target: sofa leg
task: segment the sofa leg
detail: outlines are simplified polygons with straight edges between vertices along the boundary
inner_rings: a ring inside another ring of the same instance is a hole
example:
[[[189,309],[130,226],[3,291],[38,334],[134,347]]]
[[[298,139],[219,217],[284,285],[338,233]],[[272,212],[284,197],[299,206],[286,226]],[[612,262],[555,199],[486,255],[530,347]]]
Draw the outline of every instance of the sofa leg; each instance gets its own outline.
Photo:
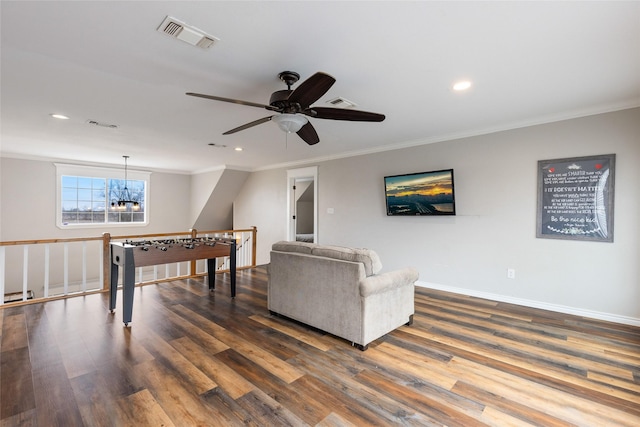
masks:
[[[366,351],[368,348],[368,344],[363,346],[363,345],[355,343],[352,343],[353,347],[354,346],[361,351]]]
[[[405,325],[410,326],[413,324],[413,319],[414,315],[412,315],[414,314],[410,315],[409,320]]]
[[[278,313],[277,313],[273,311],[269,310],[270,315],[274,316],[278,316]]]

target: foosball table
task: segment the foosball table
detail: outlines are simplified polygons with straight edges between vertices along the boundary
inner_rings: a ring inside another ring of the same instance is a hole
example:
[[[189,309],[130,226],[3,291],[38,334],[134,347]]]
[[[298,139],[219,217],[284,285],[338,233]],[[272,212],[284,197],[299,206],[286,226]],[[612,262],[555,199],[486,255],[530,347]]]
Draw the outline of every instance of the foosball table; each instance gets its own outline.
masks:
[[[229,238],[204,238],[193,238],[158,240],[114,242],[110,243],[111,251],[110,309],[113,314],[115,309],[119,272],[119,268],[123,267],[123,321],[126,327],[132,320],[133,299],[135,284],[135,268],[139,267],[207,259],[208,283],[210,291],[215,289],[215,259],[219,257],[229,257],[231,297],[236,297],[236,240]]]

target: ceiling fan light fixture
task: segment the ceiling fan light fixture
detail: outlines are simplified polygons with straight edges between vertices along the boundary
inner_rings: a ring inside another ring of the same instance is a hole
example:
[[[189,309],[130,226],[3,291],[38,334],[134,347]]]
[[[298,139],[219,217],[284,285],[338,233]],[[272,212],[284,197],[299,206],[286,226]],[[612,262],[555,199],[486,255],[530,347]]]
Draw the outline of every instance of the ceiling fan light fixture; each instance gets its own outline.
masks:
[[[304,116],[296,114],[283,113],[272,117],[272,121],[275,121],[281,130],[288,133],[295,133],[299,131],[308,121]]]

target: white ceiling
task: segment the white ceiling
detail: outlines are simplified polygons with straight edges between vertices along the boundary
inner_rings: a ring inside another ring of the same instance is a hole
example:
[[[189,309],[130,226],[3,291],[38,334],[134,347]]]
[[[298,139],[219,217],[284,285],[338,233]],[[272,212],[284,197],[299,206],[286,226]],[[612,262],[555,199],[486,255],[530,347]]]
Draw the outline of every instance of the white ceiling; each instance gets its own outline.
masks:
[[[53,159],[59,161],[123,165],[122,155],[129,155],[131,167],[191,173],[226,166],[250,170],[279,165],[425,143],[640,105],[640,2],[491,2],[185,1],[162,2],[156,1],[1,1],[1,155],[8,157]],[[226,137],[221,133],[273,113],[262,109],[186,96],[184,92],[198,92],[266,104],[272,92],[287,88],[276,76],[283,70],[297,71],[303,80],[320,70],[331,74],[338,81],[314,106],[340,96],[357,103],[357,109],[387,114],[384,123],[371,123],[310,119],[320,136],[320,143],[310,147],[294,134],[287,135],[269,122]],[[221,39],[215,46],[205,51],[155,31],[167,14]],[[473,80],[472,89],[463,94],[451,91],[452,82],[464,78]],[[118,125],[116,129],[88,125],[88,120]],[[54,120],[49,113],[65,113],[71,120]],[[223,144],[228,148],[212,148],[208,143]]]

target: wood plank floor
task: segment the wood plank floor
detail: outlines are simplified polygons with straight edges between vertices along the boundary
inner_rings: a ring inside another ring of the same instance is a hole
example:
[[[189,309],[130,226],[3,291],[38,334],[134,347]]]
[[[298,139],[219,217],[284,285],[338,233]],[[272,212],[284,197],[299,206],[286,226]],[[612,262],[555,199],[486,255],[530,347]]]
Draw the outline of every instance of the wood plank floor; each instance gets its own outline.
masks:
[[[228,276],[219,277],[216,292],[210,293],[202,280],[176,281],[136,288],[132,324],[127,328],[123,327],[120,294],[116,314],[109,314],[106,293],[4,309],[0,310],[0,426],[367,426],[372,425],[445,426],[640,426],[640,328],[620,325],[420,288],[416,289],[416,313],[413,326],[404,326],[371,344],[364,353],[342,340],[268,313],[266,299],[267,276],[264,266],[239,273],[237,298],[229,298]]]

